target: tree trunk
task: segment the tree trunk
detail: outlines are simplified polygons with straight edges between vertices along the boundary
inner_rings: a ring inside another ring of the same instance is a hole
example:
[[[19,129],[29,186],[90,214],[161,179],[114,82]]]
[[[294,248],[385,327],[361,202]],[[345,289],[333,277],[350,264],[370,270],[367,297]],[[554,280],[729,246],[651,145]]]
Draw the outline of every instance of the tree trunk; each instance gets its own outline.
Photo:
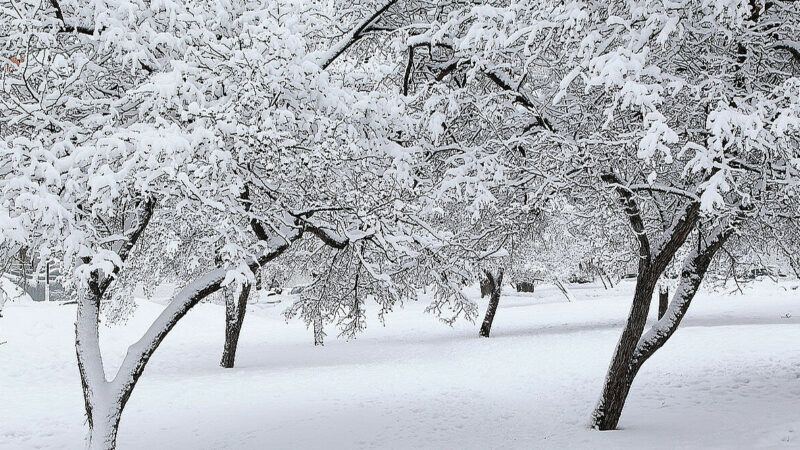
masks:
[[[487,277],[482,280],[481,280],[480,284],[481,298],[483,298],[487,296],[491,296],[493,288],[492,282],[490,278]]]
[[[659,299],[658,318],[659,320],[665,316],[668,307],[669,301],[669,288],[663,285],[659,290]]]
[[[502,269],[501,269],[496,277],[491,274],[488,270],[485,272],[488,280],[488,284],[491,288],[491,294],[485,317],[482,323],[479,333],[479,337],[489,337],[494,318],[498,307],[502,288],[502,284],[504,273]]]
[[[85,408],[89,430],[87,445],[90,450],[110,450],[116,447],[116,438],[122,407],[116,397],[110,395],[110,386],[106,378],[102,357],[99,346],[99,322],[100,292],[92,289],[78,300],[78,305],[76,325],[76,351],[79,371],[83,389]]]
[[[733,227],[720,227],[716,228],[704,242],[684,260],[680,281],[672,305],[668,304],[660,318],[643,337],[644,326],[655,287],[655,282],[664,270],[665,264],[658,265],[656,272],[648,273],[643,277],[640,269],[633,306],[625,329],[619,343],[606,379],[603,393],[593,414],[593,427],[600,430],[611,430],[617,427],[629,390],[636,375],[645,361],[667,342],[679,325],[702,282],[714,256],[733,232]],[[666,293],[663,298],[669,298]]]
[[[640,270],[638,278],[632,306],[625,327],[615,350],[605,381],[601,397],[592,415],[592,427],[601,430],[612,430],[616,428],[630,388],[632,380],[628,378],[630,361],[644,329],[655,286],[653,278],[648,272]]]
[[[246,312],[247,302],[251,288],[250,283],[243,283],[237,299],[233,292],[226,294],[226,317],[225,340],[223,352],[220,364],[222,368],[233,368],[235,363],[235,358],[240,334]]]
[[[568,301],[568,302],[572,302],[573,296],[560,280],[556,279],[554,282],[555,285],[565,297]]]
[[[116,442],[121,414],[119,410],[115,412],[110,412],[102,417],[94,417],[90,422],[90,426],[87,445],[88,450],[112,450],[116,448]]]
[[[313,318],[313,322],[314,346],[320,346],[324,345],[324,339],[325,335],[322,318],[318,316]]]
[[[517,283],[516,288],[517,292],[522,292],[533,293],[535,290],[535,282],[522,281]]]

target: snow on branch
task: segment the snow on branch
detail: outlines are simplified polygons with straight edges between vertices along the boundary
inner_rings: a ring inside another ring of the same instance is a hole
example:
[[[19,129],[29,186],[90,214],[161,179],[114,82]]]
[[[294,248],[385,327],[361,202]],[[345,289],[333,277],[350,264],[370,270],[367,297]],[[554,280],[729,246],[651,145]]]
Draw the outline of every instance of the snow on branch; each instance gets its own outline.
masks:
[[[618,176],[612,173],[608,173],[601,175],[601,180],[615,188],[620,198],[634,233],[640,245],[640,255],[643,261],[649,264],[651,260],[652,254],[649,240],[646,231],[640,208],[635,200],[633,191],[622,182]]]
[[[632,359],[632,366],[640,366],[657,350],[662,346],[676,330],[687,311],[693,298],[696,294],[715,254],[724,244],[734,231],[734,227],[730,226],[719,225],[712,231],[710,236],[687,256],[682,267],[680,282],[664,316],[660,319],[640,338]]]
[[[135,343],[131,345],[116,376],[112,382],[112,393],[122,399],[123,405],[136,381],[141,374],[149,359],[169,332],[188,311],[199,302],[222,287],[229,268],[217,268],[196,279],[175,295],[173,299],[155,320],[141,338]],[[248,260],[246,264],[253,271],[273,260],[285,252],[293,242],[301,238],[303,233],[301,229],[296,229],[287,236],[276,236],[268,240],[268,247],[258,257]]]
[[[378,20],[389,8],[395,4],[399,0],[388,0],[384,5],[372,14],[361,21],[349,32],[336,43],[326,52],[319,56],[317,63],[323,71],[331,64],[352,45],[364,36],[365,32],[369,31],[368,27]]]

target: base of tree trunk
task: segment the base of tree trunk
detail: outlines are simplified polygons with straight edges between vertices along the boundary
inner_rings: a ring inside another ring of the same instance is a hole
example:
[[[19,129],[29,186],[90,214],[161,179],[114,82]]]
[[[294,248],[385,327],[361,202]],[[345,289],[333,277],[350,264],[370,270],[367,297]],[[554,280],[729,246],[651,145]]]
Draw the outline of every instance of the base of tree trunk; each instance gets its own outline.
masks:
[[[604,398],[601,398],[592,415],[592,428],[601,431],[607,431],[616,430],[618,425],[625,402],[630,389],[630,386],[616,386],[613,390],[618,392],[604,392]]]
[[[490,335],[492,325],[499,303],[503,277],[503,272],[501,269],[497,276],[492,275],[487,269],[486,273],[487,279],[487,284],[491,289],[491,296],[485,317],[480,329],[479,334],[480,337],[489,337]]]
[[[226,298],[226,321],[225,340],[223,352],[220,364],[222,368],[234,368],[236,353],[238,346],[238,342],[246,311],[247,303],[250,291],[250,284],[248,283],[242,286],[238,299]],[[236,304],[231,304],[234,300]]]
[[[87,441],[87,448],[90,450],[112,450],[116,448],[116,442],[120,416],[118,415],[107,415],[99,420],[95,419],[90,427],[89,434]]]

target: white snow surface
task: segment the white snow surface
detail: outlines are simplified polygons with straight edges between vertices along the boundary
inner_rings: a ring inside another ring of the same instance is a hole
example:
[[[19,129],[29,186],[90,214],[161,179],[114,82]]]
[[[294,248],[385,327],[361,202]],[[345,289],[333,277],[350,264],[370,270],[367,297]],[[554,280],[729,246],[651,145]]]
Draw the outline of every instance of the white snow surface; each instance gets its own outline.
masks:
[[[576,301],[568,302],[554,287],[544,286],[533,294],[503,296],[490,339],[477,337],[478,325],[461,321],[451,328],[422,312],[427,302],[412,302],[387,317],[386,327],[373,319],[364,334],[354,341],[335,340],[333,329],[324,347],[313,347],[311,333],[295,320],[287,324],[280,313],[291,301],[285,296],[280,304],[250,304],[233,370],[220,369],[225,310],[220,305],[200,304],[183,319],[155,353],[122,416],[118,449],[405,448],[800,448],[800,290],[796,281],[762,282],[744,288],[744,293],[705,291],[696,298],[678,332],[643,367],[632,388],[618,431],[600,432],[588,429],[589,419],[631,300],[633,282],[623,282],[611,291],[595,285],[570,285]],[[37,303],[7,303],[0,324],[0,368],[0,449],[80,449],[87,432],[74,347],[75,306]],[[127,346],[137,340],[165,305],[143,299],[127,324],[101,328],[101,344],[109,376],[122,362]]]

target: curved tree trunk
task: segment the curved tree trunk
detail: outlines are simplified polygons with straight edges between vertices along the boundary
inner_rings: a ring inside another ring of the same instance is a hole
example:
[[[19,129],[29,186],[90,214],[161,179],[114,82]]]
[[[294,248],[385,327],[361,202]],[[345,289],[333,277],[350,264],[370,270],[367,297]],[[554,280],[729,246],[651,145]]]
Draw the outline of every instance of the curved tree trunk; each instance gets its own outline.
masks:
[[[485,317],[483,321],[479,332],[479,336],[484,337],[489,337],[494,318],[498,307],[501,294],[504,273],[501,268],[497,276],[493,276],[491,272],[486,270],[487,284],[490,288],[490,298]]]
[[[634,377],[636,372],[630,368],[644,329],[657,281],[677,252],[686,240],[699,219],[700,203],[693,200],[686,203],[669,227],[665,229],[656,245],[652,247],[641,212],[633,192],[614,174],[606,174],[601,176],[604,181],[614,186],[620,198],[620,202],[628,218],[633,233],[639,244],[639,259],[637,280],[632,305],[624,328],[617,345],[605,379],[601,396],[592,414],[592,427],[599,430],[614,430],[617,426]]]
[[[634,379],[644,362],[666,343],[676,330],[685,315],[705,276],[713,257],[733,232],[733,228],[717,227],[706,240],[685,259],[678,287],[672,301],[660,319],[642,336],[644,323],[655,286],[655,281],[662,272],[650,274],[652,284],[642,283],[642,290],[638,281],[634,302],[625,331],[619,342],[606,379],[603,392],[592,416],[593,427],[600,430],[612,430],[617,427],[626,399]],[[640,281],[646,281],[640,273]],[[650,289],[648,295],[644,288]]]
[[[226,292],[226,316],[225,339],[224,347],[220,365],[224,368],[233,368],[241,329],[246,312],[247,302],[250,293],[251,287],[250,283],[244,283],[239,293],[238,298],[232,293]]]
[[[222,288],[222,282],[226,279],[227,268],[219,268],[206,273],[182,289],[163,310],[140,339],[129,347],[124,359],[112,380],[107,380],[99,344],[99,312],[100,302],[112,279],[93,272],[89,292],[78,300],[76,328],[76,350],[89,428],[88,445],[91,450],[111,450],[115,448],[117,432],[122,412],[149,360],[167,335],[189,310],[206,297]],[[283,237],[270,240],[259,235],[262,241],[268,242],[269,247],[258,257],[246,262],[253,271],[284,253],[291,244],[302,236],[303,230],[293,229]]]
[[[631,359],[644,329],[655,286],[655,282],[649,272],[644,273],[640,271],[634,295],[633,303],[624,329],[617,346],[607,373],[601,397],[592,415],[592,424],[594,428],[601,430],[611,430],[616,428],[630,388],[631,382],[628,378],[628,371]]]

